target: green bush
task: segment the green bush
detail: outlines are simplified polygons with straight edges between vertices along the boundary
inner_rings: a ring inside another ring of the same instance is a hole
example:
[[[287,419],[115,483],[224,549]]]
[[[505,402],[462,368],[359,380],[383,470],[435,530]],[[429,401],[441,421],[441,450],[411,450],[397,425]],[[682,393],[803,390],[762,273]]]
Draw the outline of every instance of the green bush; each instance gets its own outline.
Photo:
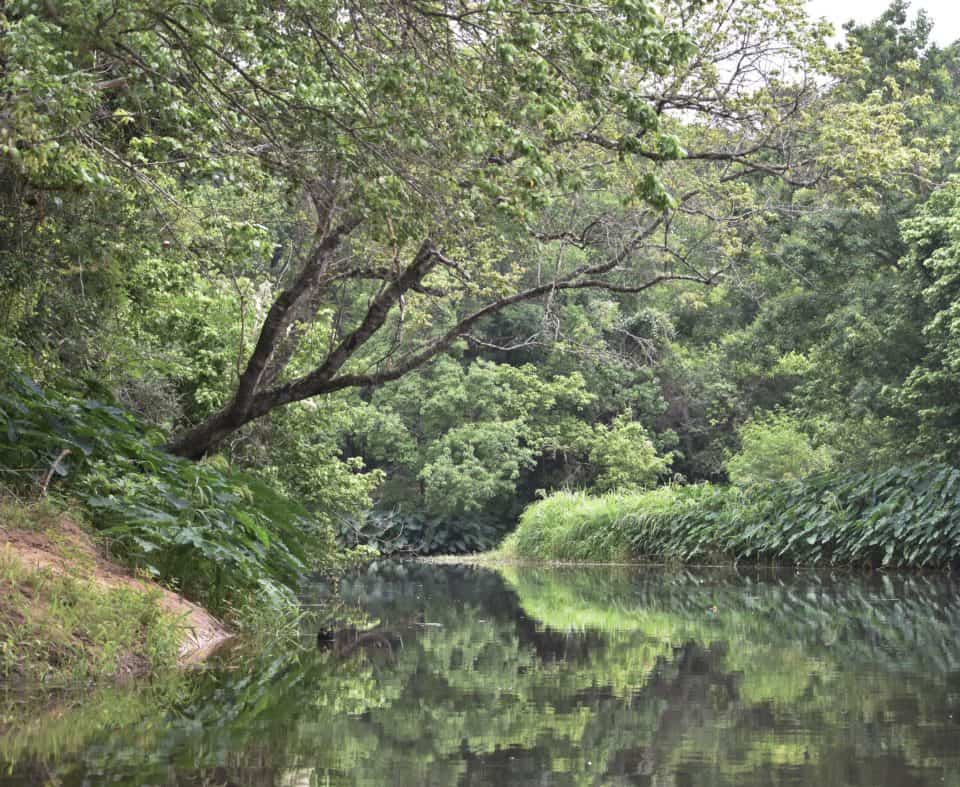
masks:
[[[642,424],[631,420],[630,413],[623,413],[615,418],[610,427],[601,426],[597,428],[595,442],[590,454],[591,462],[600,470],[596,482],[597,488],[603,491],[627,491],[651,487],[669,468],[671,455],[659,456],[648,433]]]
[[[755,485],[749,491],[706,484],[686,487],[663,487],[649,492],[592,497],[582,493],[559,493],[526,508],[518,528],[501,546],[504,553],[522,558],[565,560],[599,560],[638,559],[697,563],[746,561],[814,565],[862,565],[904,567],[954,567],[960,564],[960,470],[942,464],[920,464],[874,473],[822,474],[799,481]]]
[[[826,449],[814,447],[809,437],[801,428],[797,420],[785,414],[778,413],[746,422],[739,430],[741,450],[728,458],[724,465],[731,483],[745,487],[760,483],[793,480],[827,470],[830,465],[830,455]]]
[[[611,493],[596,498],[583,492],[567,492],[556,493],[527,507],[521,517],[519,526],[504,542],[503,549],[506,553],[536,559],[613,561],[629,559],[630,555],[624,542],[617,538],[617,520],[629,508],[632,501],[647,496],[636,493]]]
[[[0,470],[6,490],[31,495],[50,478],[60,480],[64,492],[78,499],[119,558],[167,583],[219,613],[256,595],[271,605],[291,603],[299,577],[305,570],[332,569],[351,556],[337,548],[332,528],[317,521],[303,506],[278,494],[254,475],[233,470],[222,460],[194,463],[163,451],[164,434],[147,428],[119,407],[74,395],[42,390],[28,378],[12,372],[5,391],[0,392]]]

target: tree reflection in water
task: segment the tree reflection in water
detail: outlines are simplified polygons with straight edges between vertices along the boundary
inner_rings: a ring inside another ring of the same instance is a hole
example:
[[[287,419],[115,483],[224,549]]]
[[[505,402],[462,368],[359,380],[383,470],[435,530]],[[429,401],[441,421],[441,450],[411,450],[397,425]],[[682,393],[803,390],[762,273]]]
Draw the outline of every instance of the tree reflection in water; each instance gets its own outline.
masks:
[[[388,563],[343,581],[340,594],[347,606],[363,610],[367,625],[325,628],[319,646],[300,656],[277,655],[205,672],[166,702],[132,703],[129,692],[86,699],[79,710],[30,731],[15,718],[0,746],[0,785],[105,783],[295,787],[321,784],[416,785],[878,785],[960,785],[960,641],[960,608],[954,583],[941,577],[886,577],[666,572],[602,569],[519,569],[494,572],[468,567]],[[326,591],[318,584],[307,601],[316,602]],[[111,702],[126,710],[119,727],[116,712]],[[317,642],[318,630],[311,630],[304,641]]]

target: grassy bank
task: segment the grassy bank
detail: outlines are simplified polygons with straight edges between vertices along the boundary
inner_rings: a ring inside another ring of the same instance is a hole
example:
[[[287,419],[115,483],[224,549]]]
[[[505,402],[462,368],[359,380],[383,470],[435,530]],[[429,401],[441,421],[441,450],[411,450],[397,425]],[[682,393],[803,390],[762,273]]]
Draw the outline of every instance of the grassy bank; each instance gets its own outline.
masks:
[[[3,683],[61,685],[102,679],[151,675],[175,667],[182,652],[188,622],[169,602],[170,592],[126,574],[100,557],[88,536],[75,523],[49,505],[25,506],[7,502],[0,504],[0,679]]]
[[[32,567],[8,551],[0,547],[0,678],[6,681],[53,684],[149,674],[176,666],[179,640],[179,624],[161,608],[158,594],[127,588],[105,588],[42,568]]]
[[[708,485],[665,487],[646,492],[593,496],[580,492],[559,492],[526,508],[518,528],[501,546],[503,556],[531,559],[585,561],[647,560],[668,562],[709,563],[742,561],[807,565],[855,565],[940,568],[960,566],[960,471],[946,465],[927,464],[889,469],[880,473],[829,474],[792,482],[763,485],[746,490]]]

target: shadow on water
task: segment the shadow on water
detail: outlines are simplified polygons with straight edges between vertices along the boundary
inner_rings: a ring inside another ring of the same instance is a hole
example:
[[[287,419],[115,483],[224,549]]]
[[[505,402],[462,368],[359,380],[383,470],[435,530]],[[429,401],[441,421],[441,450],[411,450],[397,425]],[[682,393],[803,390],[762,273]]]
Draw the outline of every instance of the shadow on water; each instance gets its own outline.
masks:
[[[328,784],[399,785],[862,785],[866,786],[960,785],[960,604],[955,583],[943,577],[697,572],[654,572],[629,569],[505,569],[499,573],[472,567],[386,562],[342,580],[338,598],[343,620],[318,622],[303,634],[310,647],[304,654],[266,654],[246,662],[222,664],[159,693],[118,691],[72,699],[73,708],[0,709],[0,785],[56,784],[221,785],[300,787]],[[303,600],[320,604],[331,591],[318,581]]]

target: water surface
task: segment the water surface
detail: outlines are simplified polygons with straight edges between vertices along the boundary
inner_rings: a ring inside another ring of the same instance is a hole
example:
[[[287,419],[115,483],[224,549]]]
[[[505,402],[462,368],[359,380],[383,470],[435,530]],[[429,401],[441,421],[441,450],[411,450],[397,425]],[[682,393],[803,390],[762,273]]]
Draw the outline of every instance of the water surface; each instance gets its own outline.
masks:
[[[251,662],[224,662],[171,691],[116,690],[27,711],[9,699],[0,719],[0,785],[222,785],[297,787],[332,784],[387,785],[742,785],[960,786],[960,603],[955,582],[940,576],[886,576],[654,571],[647,569],[505,569],[500,573],[464,566],[384,563],[342,581],[337,605],[340,628],[317,638],[318,620],[305,634],[306,652],[265,655]],[[304,597],[308,605],[329,599],[331,589],[318,582]]]

